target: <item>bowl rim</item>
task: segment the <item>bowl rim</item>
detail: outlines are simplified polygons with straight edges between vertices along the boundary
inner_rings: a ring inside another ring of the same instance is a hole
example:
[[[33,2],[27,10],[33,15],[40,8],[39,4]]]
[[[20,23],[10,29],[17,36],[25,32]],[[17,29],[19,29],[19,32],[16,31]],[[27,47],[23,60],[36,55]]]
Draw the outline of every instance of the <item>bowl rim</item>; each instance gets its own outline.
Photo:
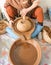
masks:
[[[33,45],[33,47],[34,45],[38,53],[38,56],[36,62],[32,65],[38,65],[39,64],[41,60],[41,56],[42,52],[41,53],[41,48],[37,41],[33,39],[29,40],[24,40],[22,41],[27,42]],[[14,65],[10,57],[10,51],[12,47],[16,41],[20,40],[22,39],[19,39],[15,41],[14,42],[11,46],[9,52],[9,62]],[[32,44],[32,42],[36,43],[37,44]]]

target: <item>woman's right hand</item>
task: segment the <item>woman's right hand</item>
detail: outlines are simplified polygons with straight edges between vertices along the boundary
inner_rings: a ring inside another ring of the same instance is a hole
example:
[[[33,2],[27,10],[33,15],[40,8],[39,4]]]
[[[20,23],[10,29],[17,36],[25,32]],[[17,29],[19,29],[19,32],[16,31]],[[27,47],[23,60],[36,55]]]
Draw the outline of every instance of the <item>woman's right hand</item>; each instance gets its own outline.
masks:
[[[12,23],[15,21],[11,20],[9,21],[9,25],[7,26],[12,27]]]

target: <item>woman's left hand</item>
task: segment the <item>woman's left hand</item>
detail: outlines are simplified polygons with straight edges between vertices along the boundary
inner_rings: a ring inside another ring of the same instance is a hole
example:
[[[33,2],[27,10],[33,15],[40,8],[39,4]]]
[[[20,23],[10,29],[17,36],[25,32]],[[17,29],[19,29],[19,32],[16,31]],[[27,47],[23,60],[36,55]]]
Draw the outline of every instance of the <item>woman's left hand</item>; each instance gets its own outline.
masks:
[[[21,10],[20,13],[23,18],[24,15],[25,17],[28,12],[26,8],[25,8]]]

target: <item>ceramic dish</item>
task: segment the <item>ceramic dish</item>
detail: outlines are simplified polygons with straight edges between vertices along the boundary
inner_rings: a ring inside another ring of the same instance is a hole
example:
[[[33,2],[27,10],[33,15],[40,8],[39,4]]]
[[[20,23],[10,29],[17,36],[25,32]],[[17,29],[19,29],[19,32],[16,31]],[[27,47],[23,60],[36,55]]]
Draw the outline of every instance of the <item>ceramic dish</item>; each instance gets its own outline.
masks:
[[[10,49],[9,55],[9,59],[12,64],[15,65],[38,65],[40,63],[41,57],[41,49],[37,41],[33,40],[35,39],[31,40],[24,41],[20,39],[18,40],[16,40],[13,44]]]
[[[49,26],[44,26],[43,30],[43,34],[41,35],[43,35],[43,39],[48,43],[51,44],[51,28],[47,27]]]
[[[25,17],[25,20],[23,21],[22,17],[20,17],[16,19],[12,25],[12,27],[15,33],[21,34],[21,35],[31,31],[33,29],[34,30],[35,29],[35,25],[34,21],[32,21],[29,17]]]
[[[4,34],[5,32],[6,34],[5,28],[7,27],[7,23],[6,25],[5,20],[1,20],[0,23],[0,35]]]

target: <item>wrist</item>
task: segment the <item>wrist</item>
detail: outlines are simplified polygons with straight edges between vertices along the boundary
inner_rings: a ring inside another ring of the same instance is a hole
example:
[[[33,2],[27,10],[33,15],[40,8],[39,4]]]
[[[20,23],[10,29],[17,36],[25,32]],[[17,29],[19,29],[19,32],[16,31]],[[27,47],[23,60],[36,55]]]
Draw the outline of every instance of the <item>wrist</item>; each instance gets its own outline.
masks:
[[[9,22],[13,21],[14,20],[10,19]]]
[[[11,21],[11,19],[8,19],[8,21]]]
[[[28,8],[25,10],[28,12],[31,10]]]
[[[11,21],[11,20],[12,19],[8,20]]]

